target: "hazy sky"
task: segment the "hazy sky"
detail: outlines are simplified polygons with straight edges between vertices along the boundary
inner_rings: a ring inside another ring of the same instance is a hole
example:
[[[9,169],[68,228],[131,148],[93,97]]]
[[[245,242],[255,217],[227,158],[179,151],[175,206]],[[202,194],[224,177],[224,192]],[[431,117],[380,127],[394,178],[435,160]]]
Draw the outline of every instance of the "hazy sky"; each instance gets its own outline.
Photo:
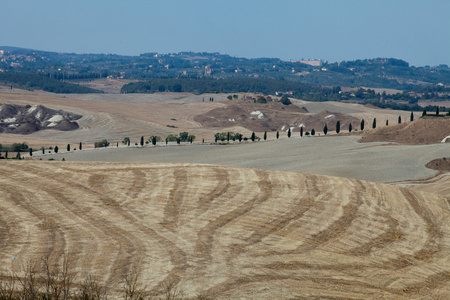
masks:
[[[183,51],[208,52],[218,52],[240,57],[277,57],[285,60],[303,58],[323,58],[331,62],[349,60],[382,57],[390,57],[403,59],[416,66],[450,64],[450,0],[308,0],[257,0],[88,0],[0,0],[0,46],[13,46],[60,52],[91,53],[108,53],[130,55],[137,55],[148,52],[171,53]]]

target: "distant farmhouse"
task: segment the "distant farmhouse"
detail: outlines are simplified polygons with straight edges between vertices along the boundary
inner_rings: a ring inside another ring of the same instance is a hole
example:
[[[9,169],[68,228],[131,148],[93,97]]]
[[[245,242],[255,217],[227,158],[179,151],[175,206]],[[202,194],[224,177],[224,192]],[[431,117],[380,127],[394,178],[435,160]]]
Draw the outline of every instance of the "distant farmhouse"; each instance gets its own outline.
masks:
[[[293,63],[301,63],[306,64],[311,66],[315,66],[319,67],[323,65],[324,64],[328,63],[328,61],[319,59],[320,60],[314,59],[305,59],[295,60],[291,59],[290,62]]]

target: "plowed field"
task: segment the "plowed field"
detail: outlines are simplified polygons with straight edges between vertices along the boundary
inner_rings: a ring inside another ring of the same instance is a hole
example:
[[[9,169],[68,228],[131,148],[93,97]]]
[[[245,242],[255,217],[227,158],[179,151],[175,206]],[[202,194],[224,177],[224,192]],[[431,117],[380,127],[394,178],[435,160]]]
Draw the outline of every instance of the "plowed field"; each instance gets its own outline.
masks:
[[[188,297],[204,294],[216,299],[283,299],[316,298],[324,299],[375,298],[404,299],[446,299],[450,294],[450,212],[449,199],[443,196],[404,189],[389,185],[333,177],[220,166],[190,164],[37,162],[10,161],[1,163],[0,175],[0,267],[17,271],[22,263],[48,255],[55,260],[63,252],[69,252],[77,271],[93,273],[114,292],[118,287],[122,275],[128,272],[140,273],[149,291],[157,292],[165,282],[171,281]]]

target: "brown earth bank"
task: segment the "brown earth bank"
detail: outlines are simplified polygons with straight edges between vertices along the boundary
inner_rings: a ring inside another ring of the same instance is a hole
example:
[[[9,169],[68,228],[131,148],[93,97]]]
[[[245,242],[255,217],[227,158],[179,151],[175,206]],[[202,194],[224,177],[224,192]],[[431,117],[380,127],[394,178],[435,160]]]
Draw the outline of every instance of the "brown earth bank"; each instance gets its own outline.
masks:
[[[445,172],[450,172],[450,157],[448,158],[443,158],[435,159],[426,164],[426,167],[437,171],[447,173]]]
[[[387,126],[382,125],[382,127],[368,132],[359,142],[391,142],[403,144],[413,145],[430,144],[441,143],[444,138],[450,136],[450,118],[436,118],[432,119],[428,118],[422,118],[409,123],[405,123]],[[450,142],[450,138],[448,138],[446,142]]]
[[[12,271],[20,276],[25,263],[47,257],[53,262],[61,259],[61,253],[68,253],[73,270],[79,274],[89,273],[107,287],[110,293],[118,295],[123,274],[140,274],[140,279],[148,292],[156,296],[169,281],[188,298],[201,295],[216,299],[365,299],[369,298],[400,299],[446,299],[450,293],[450,205],[447,197],[387,185],[334,177],[197,164],[34,162],[6,161],[0,169],[0,263],[3,272]]]

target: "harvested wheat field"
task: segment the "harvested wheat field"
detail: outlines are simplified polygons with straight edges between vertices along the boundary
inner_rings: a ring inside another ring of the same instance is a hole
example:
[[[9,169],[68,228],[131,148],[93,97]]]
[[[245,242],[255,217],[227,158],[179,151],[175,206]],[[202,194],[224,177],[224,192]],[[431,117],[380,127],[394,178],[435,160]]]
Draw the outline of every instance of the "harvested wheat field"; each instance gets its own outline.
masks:
[[[2,163],[0,181],[0,229],[1,265],[4,270],[20,271],[20,265],[47,255],[53,260],[67,251],[77,273],[89,272],[110,287],[111,292],[118,292],[122,275],[130,272],[139,273],[149,292],[156,295],[167,282],[173,283],[187,298],[203,295],[216,299],[292,299],[307,298],[328,299],[377,298],[400,299],[446,299],[450,294],[450,207],[448,198],[424,192],[412,191],[389,185],[334,177],[221,166],[189,164],[39,162],[9,161]]]

